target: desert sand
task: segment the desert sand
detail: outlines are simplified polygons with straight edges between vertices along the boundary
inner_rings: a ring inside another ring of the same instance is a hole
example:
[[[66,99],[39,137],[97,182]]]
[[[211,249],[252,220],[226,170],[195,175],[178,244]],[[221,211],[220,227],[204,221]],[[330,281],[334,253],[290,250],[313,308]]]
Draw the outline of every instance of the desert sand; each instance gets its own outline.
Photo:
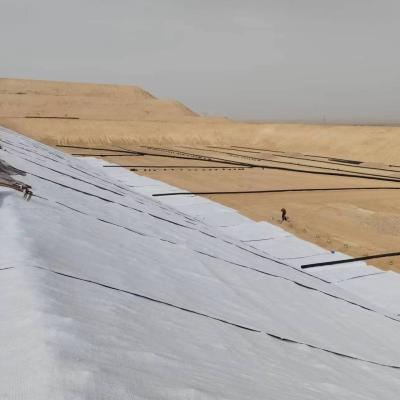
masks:
[[[283,227],[301,237],[331,250],[337,250],[356,256],[399,251],[400,211],[400,158],[397,150],[400,145],[400,127],[245,123],[222,118],[203,118],[177,101],[158,99],[139,87],[4,79],[0,79],[0,124],[51,145],[76,145],[84,148],[60,148],[74,154],[95,155],[129,168],[135,168],[137,172],[194,192],[274,190],[281,189],[353,189],[351,190],[242,194],[214,194],[207,197],[236,209],[255,220],[266,220],[280,225],[279,210],[283,207],[287,208],[290,219]],[[400,258],[386,258],[370,262],[384,269],[400,270]],[[146,155],[132,155],[117,152],[122,148],[146,153]],[[92,150],[93,146],[104,150]]]

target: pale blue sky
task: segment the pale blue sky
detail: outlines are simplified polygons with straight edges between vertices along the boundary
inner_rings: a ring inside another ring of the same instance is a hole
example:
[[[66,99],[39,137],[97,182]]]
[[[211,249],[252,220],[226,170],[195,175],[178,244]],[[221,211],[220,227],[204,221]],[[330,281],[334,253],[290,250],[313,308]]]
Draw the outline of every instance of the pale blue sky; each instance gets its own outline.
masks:
[[[400,123],[400,54],[398,49],[400,2],[393,0],[201,0],[0,0],[0,76],[28,78],[130,84],[138,85],[160,97],[178,99],[198,112],[235,118],[281,121],[314,121],[365,123]]]

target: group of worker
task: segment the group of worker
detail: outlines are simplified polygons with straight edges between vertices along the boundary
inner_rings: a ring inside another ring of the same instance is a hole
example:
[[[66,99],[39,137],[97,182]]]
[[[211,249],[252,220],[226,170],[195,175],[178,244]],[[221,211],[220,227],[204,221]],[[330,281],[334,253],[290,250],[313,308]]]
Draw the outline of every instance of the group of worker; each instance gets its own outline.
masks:
[[[24,199],[28,201],[32,198],[33,194],[31,186],[20,182],[0,180],[0,186],[12,188],[13,189],[24,193]]]
[[[24,193],[24,199],[28,201],[32,198],[33,194],[31,186],[27,184],[18,181],[12,178],[12,174],[20,172],[6,163],[0,160],[0,187],[5,187],[13,189]],[[5,151],[0,143],[0,149]]]

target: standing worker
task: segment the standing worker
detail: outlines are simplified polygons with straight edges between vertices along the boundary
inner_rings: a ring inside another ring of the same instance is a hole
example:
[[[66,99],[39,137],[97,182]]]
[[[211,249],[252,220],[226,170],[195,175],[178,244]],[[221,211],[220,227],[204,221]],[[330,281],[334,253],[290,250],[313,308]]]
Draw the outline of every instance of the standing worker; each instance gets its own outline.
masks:
[[[283,223],[283,222],[288,220],[287,216],[287,212],[285,208],[282,208],[281,211],[281,223]]]
[[[30,201],[31,198],[33,194],[31,190],[31,186],[27,185],[25,185],[23,186],[24,194],[24,199],[27,199],[25,200]]]

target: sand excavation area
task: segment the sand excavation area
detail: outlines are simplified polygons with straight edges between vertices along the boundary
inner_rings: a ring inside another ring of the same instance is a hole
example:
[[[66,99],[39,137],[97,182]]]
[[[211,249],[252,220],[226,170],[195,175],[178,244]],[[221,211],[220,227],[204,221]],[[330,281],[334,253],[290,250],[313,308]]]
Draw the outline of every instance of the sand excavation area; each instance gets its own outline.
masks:
[[[362,256],[400,251],[400,156],[398,150],[400,143],[400,127],[244,123],[222,118],[204,118],[176,101],[160,100],[140,88],[128,86],[77,84],[55,82],[0,79],[0,124],[70,153],[84,157],[93,156],[118,165],[110,168],[125,168],[199,194],[236,209],[254,220],[272,222],[297,235],[330,250],[336,250],[355,256]],[[383,269],[400,271],[400,257],[376,259],[369,263]],[[280,210],[283,206],[288,210],[289,221],[280,224]]]

